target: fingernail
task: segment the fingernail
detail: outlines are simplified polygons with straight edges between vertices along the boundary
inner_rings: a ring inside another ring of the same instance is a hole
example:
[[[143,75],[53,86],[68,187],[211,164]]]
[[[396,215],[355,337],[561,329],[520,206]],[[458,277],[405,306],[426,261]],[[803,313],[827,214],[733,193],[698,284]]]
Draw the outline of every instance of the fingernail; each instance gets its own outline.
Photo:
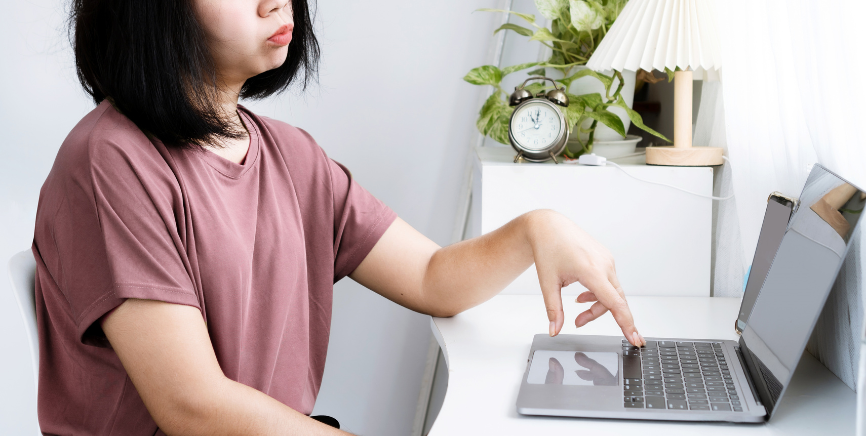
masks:
[[[549,334],[551,337],[555,336],[555,325],[556,327],[555,321],[551,321],[549,327]]]
[[[642,345],[641,344],[641,341],[639,337],[639,335],[636,331],[634,332],[633,333],[633,345],[638,346]]]
[[[642,346],[644,346],[646,345],[646,341],[642,335],[638,333],[639,338],[640,336]]]
[[[579,297],[575,299],[575,302],[579,302]]]

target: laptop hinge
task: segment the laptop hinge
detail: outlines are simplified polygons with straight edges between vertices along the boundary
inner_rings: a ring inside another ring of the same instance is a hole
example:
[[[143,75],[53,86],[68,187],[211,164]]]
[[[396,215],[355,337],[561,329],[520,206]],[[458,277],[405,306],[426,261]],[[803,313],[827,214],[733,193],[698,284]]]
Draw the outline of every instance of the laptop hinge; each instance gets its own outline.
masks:
[[[762,377],[758,366],[761,362],[756,362],[756,358],[745,343],[745,339],[741,337],[739,341],[739,350],[738,355],[747,377],[751,389],[756,399],[765,409],[767,414],[768,419],[776,405],[776,401],[770,393],[765,380]]]

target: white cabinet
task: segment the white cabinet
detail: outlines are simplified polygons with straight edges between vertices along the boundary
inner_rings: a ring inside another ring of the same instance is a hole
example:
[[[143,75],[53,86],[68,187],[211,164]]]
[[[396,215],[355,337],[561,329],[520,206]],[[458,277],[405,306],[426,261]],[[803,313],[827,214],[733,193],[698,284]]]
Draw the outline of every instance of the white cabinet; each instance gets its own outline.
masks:
[[[636,180],[629,175],[645,180],[672,185],[693,192],[708,196],[712,195],[713,169],[708,167],[672,167],[648,166],[640,163],[641,157],[631,158],[632,164],[627,164],[625,159],[618,160],[622,170],[612,166],[594,167],[571,164],[512,163],[515,152],[509,147],[478,147],[474,161],[472,196],[466,236],[472,237],[492,231],[521,214],[536,209],[553,209],[567,216],[608,248],[614,256],[619,279],[627,295],[658,296],[710,296],[712,200],[669,187]],[[506,294],[527,294],[540,293],[535,268],[531,267],[502,292]],[[576,283],[562,290],[564,295],[577,295],[585,289]]]

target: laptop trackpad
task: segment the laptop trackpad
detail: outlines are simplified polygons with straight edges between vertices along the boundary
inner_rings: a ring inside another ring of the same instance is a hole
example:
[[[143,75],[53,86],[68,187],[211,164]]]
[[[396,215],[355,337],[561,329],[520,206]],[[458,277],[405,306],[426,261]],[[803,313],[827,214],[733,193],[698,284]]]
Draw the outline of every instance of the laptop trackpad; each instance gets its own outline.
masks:
[[[590,386],[618,386],[619,355],[613,352],[588,352],[537,350],[534,353],[527,380],[528,384],[548,384]]]

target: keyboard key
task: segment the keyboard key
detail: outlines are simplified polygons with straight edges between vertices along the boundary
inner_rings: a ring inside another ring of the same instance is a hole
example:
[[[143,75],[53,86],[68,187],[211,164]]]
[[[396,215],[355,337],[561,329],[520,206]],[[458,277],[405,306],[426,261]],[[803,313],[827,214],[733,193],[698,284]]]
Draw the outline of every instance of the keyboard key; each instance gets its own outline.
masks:
[[[662,380],[646,380],[644,381],[644,385],[646,385],[648,387],[652,385],[660,385],[663,383]]]
[[[720,376],[712,376],[708,377],[705,377],[705,380],[709,382],[710,381],[719,381],[719,382],[723,381],[723,378]]]
[[[740,401],[731,401],[732,406],[741,406],[741,405]]]
[[[690,404],[701,405],[709,405],[709,404],[708,400],[704,399],[691,399],[690,397],[689,402]]]
[[[640,358],[638,356],[630,355],[624,352],[622,357],[623,367],[623,378],[641,378]]]
[[[727,397],[718,397],[711,396],[710,395],[709,400],[711,403],[727,403],[728,401]]]
[[[711,403],[711,410],[716,411],[731,411],[731,407],[729,404],[725,403]]]
[[[667,393],[666,398],[668,401],[673,400],[684,400],[686,399],[686,395],[682,394],[668,394]]]
[[[708,386],[706,388],[708,392],[717,392],[726,393],[726,391],[727,391],[725,387],[715,386]]]
[[[682,373],[695,373],[700,374],[701,372],[701,370],[696,368],[683,368],[682,371]]]
[[[658,348],[658,342],[656,341],[646,341],[645,349],[646,348]]]
[[[664,391],[660,390],[648,390],[644,393],[647,397],[648,398],[652,396],[662,396],[664,395]]]
[[[705,405],[693,404],[690,403],[690,407],[689,405],[690,410],[710,410],[710,409],[709,405]]]
[[[683,368],[700,368],[700,365],[696,364],[685,363],[681,363],[680,367],[681,366]]]
[[[662,379],[661,375],[646,375],[645,377],[644,375],[644,380],[660,380]]]
[[[734,406],[733,409],[733,411],[738,412],[742,412],[743,410],[743,408],[738,406]]]
[[[644,408],[644,403],[642,402],[625,402],[624,405],[625,408]]]
[[[682,410],[688,410],[688,405],[685,400],[668,400],[667,403],[667,409]]]
[[[668,374],[680,374],[681,372],[679,369],[669,368],[665,369],[663,369],[663,373]]]
[[[637,385],[641,384],[641,380],[638,378],[624,378],[624,384],[629,385],[637,384]]]
[[[646,370],[642,372],[645,375],[660,375],[663,373],[659,370]]]
[[[685,390],[681,389],[669,389],[665,392],[672,394],[685,394]]]
[[[706,391],[702,388],[686,388],[686,392],[689,393],[705,393]]]
[[[728,397],[732,400],[739,400],[739,396],[737,395],[732,394]]]
[[[704,393],[687,393],[686,396],[691,400],[697,399],[706,400],[708,396]]]
[[[668,389],[684,389],[684,385],[681,383],[675,383],[671,382],[673,383],[665,383],[665,388]]]
[[[658,341],[658,347],[661,348],[674,348],[676,347],[676,343],[672,341]]]
[[[646,409],[666,409],[666,403],[664,397],[660,396],[647,396],[645,399]]]

